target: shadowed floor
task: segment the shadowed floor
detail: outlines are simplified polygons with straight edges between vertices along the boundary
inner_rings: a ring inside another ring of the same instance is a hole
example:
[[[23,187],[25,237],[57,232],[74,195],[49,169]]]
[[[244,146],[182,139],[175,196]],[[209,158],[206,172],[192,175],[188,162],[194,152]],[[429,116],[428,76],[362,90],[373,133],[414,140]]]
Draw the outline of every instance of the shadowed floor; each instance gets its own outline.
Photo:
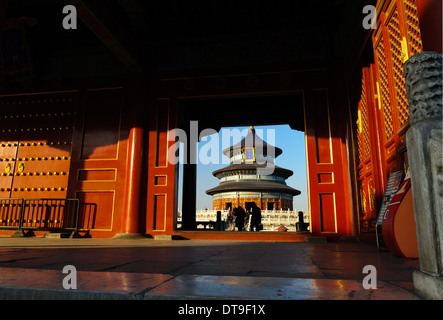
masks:
[[[296,299],[418,299],[413,290],[412,273],[419,261],[396,258],[388,252],[380,252],[376,247],[359,243],[320,243],[227,241],[189,240],[177,241],[102,239],[17,239],[0,237],[0,298],[12,298],[111,299],[189,298]],[[78,290],[64,290],[62,284],[65,275],[62,271],[65,265],[73,265],[77,271]],[[362,283],[367,274],[362,272],[365,265],[373,265],[376,269],[377,289],[364,289]]]

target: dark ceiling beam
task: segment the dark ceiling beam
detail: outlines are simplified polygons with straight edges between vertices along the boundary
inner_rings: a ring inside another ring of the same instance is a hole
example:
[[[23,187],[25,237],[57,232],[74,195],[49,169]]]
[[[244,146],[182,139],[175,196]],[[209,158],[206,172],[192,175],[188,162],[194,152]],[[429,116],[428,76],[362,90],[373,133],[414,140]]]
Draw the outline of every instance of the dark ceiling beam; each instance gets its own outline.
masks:
[[[1,42],[3,31],[6,15],[7,8],[8,4],[8,1],[6,0],[2,1],[0,1],[0,45],[1,43]]]
[[[8,1],[6,0],[2,1],[0,1],[0,47],[1,49],[3,31],[5,23],[7,7],[8,5]],[[3,91],[4,81],[3,67],[0,64],[0,91]]]
[[[106,12],[106,8],[100,8],[100,10],[92,7],[87,1],[79,0],[67,0],[66,3],[73,5],[76,7],[78,17],[82,20],[85,24],[100,40],[104,45],[108,47],[123,64],[128,68],[131,73],[139,73],[143,72],[142,66],[137,59],[133,52],[128,49],[129,45],[123,40],[124,36],[118,35],[114,30],[124,30],[124,26],[119,26],[117,21],[113,20],[112,32],[110,26],[103,18],[104,12]]]
[[[135,25],[139,28],[145,30],[149,27],[146,23],[146,13],[144,9],[140,4],[141,3],[137,0],[118,0],[119,5],[120,5],[125,12],[130,18],[132,22]]]

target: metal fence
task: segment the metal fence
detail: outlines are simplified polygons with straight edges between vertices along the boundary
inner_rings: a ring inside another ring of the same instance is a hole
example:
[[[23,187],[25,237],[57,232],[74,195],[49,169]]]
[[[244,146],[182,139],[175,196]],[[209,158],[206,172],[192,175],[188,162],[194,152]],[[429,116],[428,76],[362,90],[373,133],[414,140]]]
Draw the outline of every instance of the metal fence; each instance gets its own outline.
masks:
[[[0,229],[14,230],[43,231],[69,231],[78,232],[79,204],[79,199],[0,199]]]
[[[24,199],[8,198],[10,199],[0,199],[0,229],[7,229],[16,230],[20,227],[20,223],[22,215],[22,211]]]

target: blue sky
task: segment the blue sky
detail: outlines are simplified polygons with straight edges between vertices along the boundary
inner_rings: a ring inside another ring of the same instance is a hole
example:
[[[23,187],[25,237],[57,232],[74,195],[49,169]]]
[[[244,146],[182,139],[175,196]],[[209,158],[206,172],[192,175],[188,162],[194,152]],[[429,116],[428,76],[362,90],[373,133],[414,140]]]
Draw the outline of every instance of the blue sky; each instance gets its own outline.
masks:
[[[287,125],[277,125],[275,126],[255,126],[256,132],[264,141],[274,144],[271,137],[267,138],[266,133],[273,133],[269,129],[275,130],[275,146],[279,147],[283,152],[280,156],[276,158],[275,164],[281,167],[292,170],[295,173],[285,181],[290,186],[301,191],[301,194],[293,198],[294,209],[308,211],[307,180],[305,145],[305,136],[304,132],[293,130]],[[225,162],[229,162],[227,158],[220,153],[224,147],[222,144],[221,133],[223,129],[234,129],[232,128],[222,128],[219,133],[208,137],[207,141],[202,141],[198,143],[198,151],[206,145],[206,152],[208,149],[208,143],[216,143],[218,137],[219,147],[219,164],[203,164],[199,161],[197,168],[197,209],[207,208],[212,210],[212,197],[206,194],[205,191],[218,185],[219,180],[212,175],[213,171],[220,169],[228,165],[221,163],[222,156]],[[235,127],[245,133],[242,137],[244,137],[249,127]],[[181,208],[181,195],[179,198],[179,208]],[[239,141],[231,141],[231,145]]]

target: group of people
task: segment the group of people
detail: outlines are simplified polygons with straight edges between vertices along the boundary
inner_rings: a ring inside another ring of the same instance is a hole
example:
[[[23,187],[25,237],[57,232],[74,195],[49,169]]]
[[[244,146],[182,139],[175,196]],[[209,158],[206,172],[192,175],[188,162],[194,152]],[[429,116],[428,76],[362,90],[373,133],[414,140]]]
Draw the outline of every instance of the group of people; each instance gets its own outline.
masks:
[[[246,212],[241,206],[233,209],[228,218],[228,222],[229,222],[235,226],[233,227],[237,227],[238,231],[242,231],[247,228],[248,222],[250,218],[250,223],[249,225],[250,231],[258,231],[262,229],[261,220],[261,211],[259,207],[253,202],[250,212]]]

